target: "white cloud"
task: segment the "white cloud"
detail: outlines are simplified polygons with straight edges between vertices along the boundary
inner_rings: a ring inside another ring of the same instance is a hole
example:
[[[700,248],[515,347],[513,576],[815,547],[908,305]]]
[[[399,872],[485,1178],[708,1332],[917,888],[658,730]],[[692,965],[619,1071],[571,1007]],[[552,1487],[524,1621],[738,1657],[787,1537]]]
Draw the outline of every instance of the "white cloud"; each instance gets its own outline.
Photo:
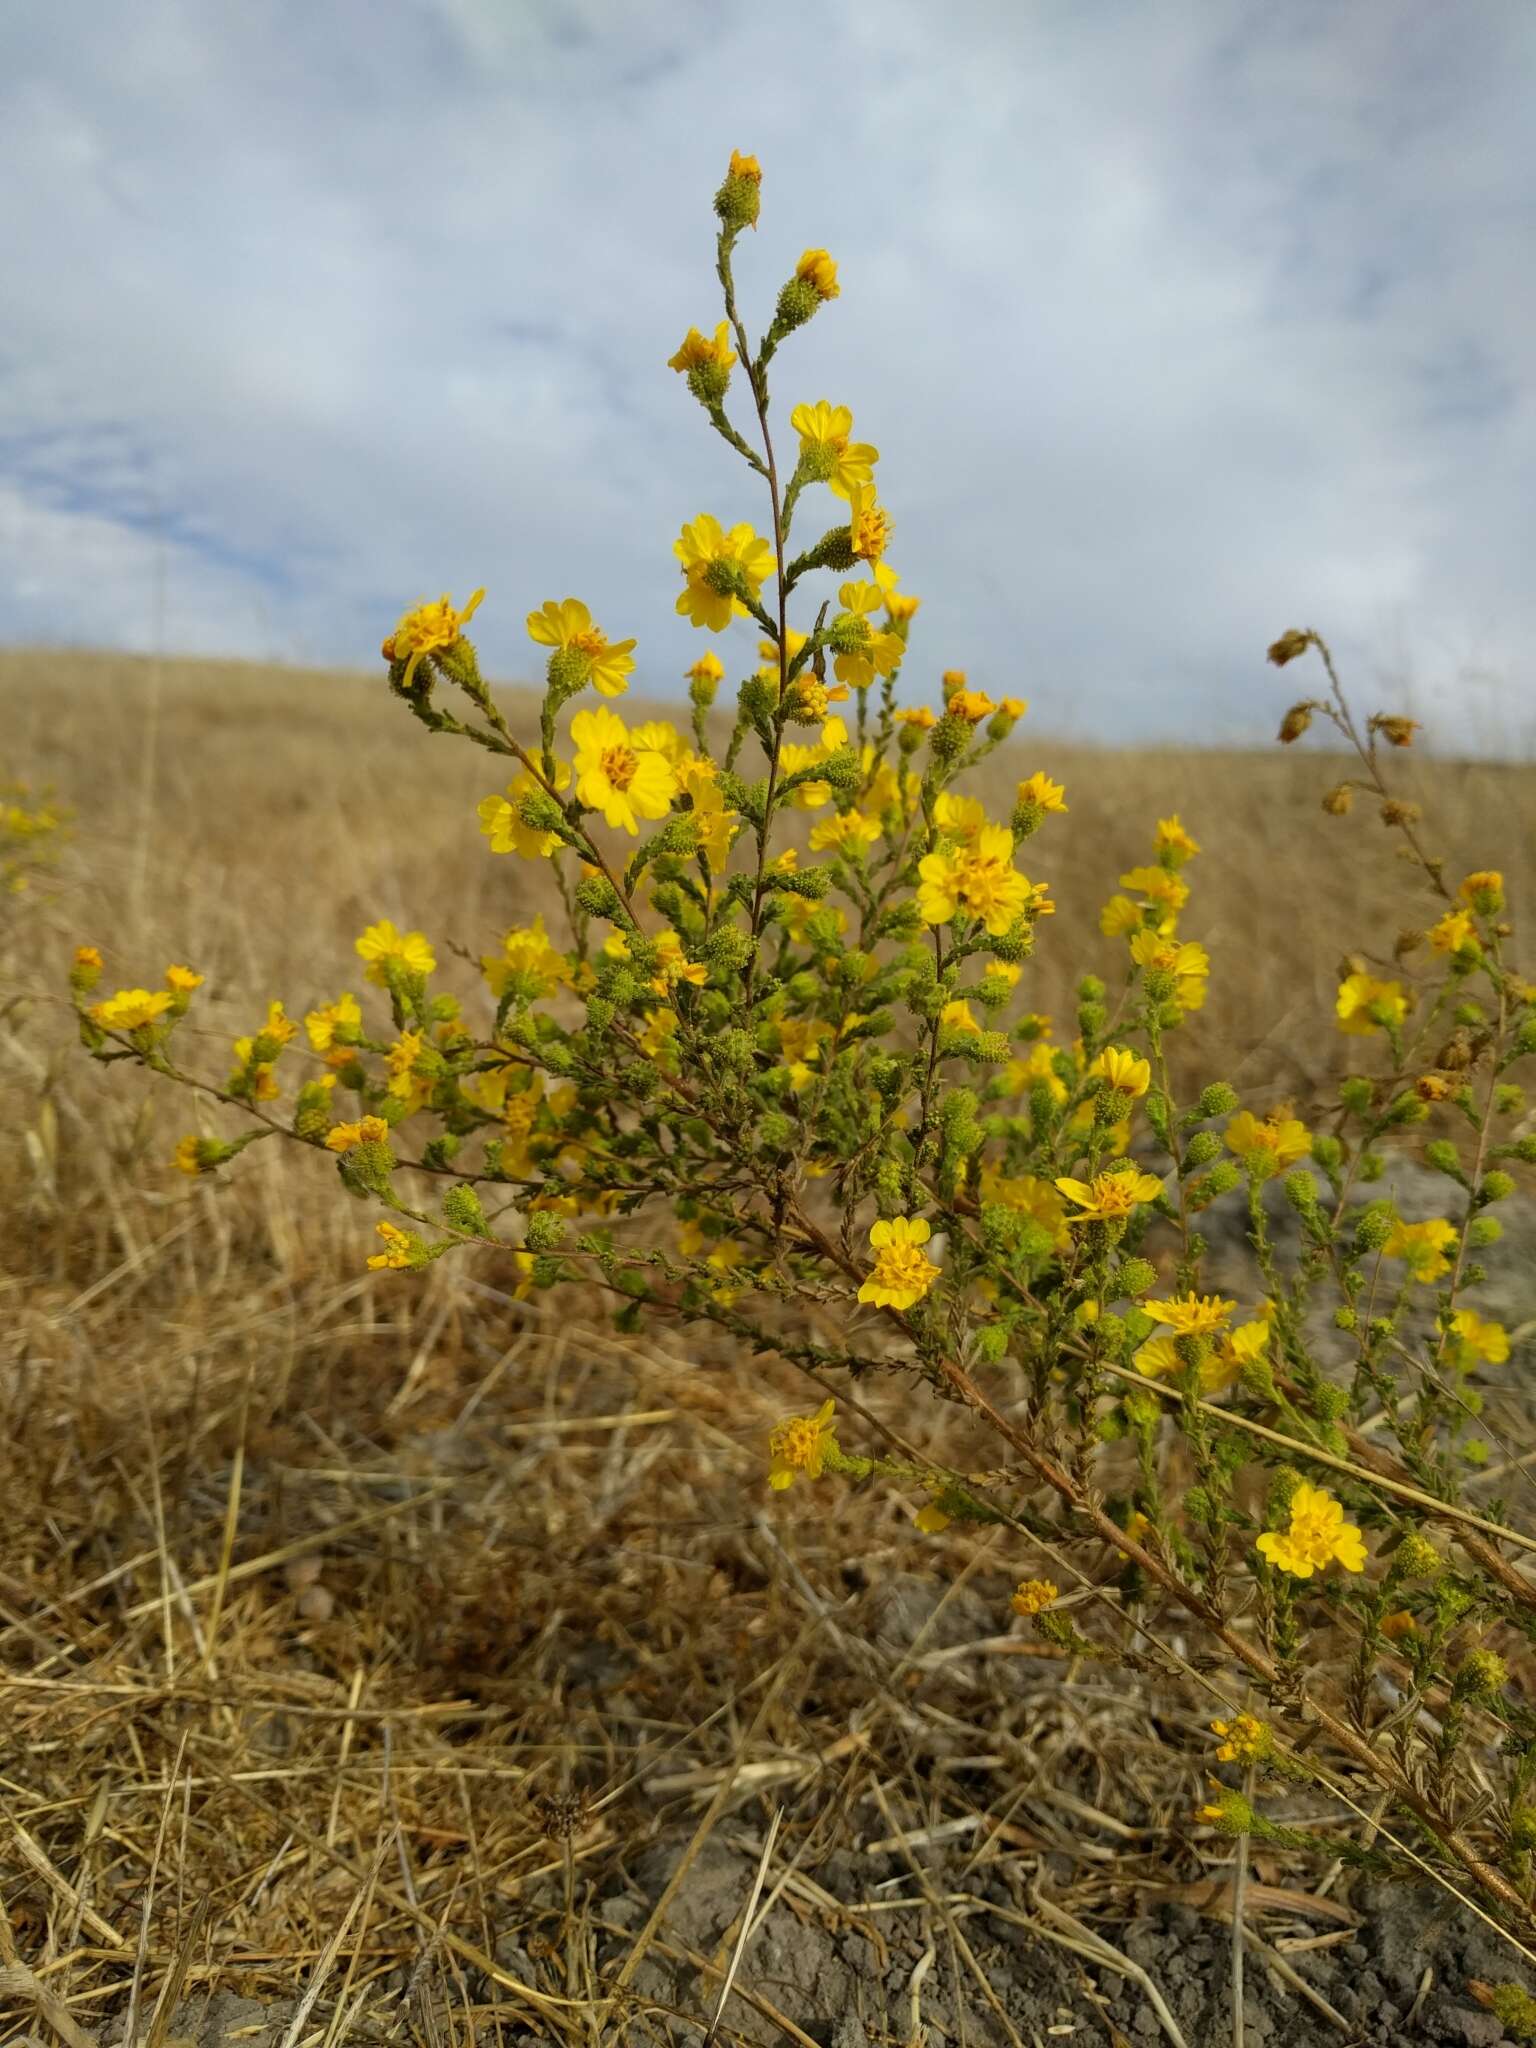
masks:
[[[713,319],[709,198],[731,145],[756,149],[766,168],[764,223],[739,264],[757,326],[801,247],[823,242],[839,255],[845,293],[779,356],[778,393],[848,400],[879,447],[905,586],[924,592],[918,674],[953,665],[1031,697],[1045,726],[1120,736],[1262,737],[1283,694],[1259,660],[1271,633],[1301,619],[1322,625],[1365,675],[1410,653],[1421,691],[1453,696],[1465,666],[1500,677],[1514,726],[1529,729],[1536,606],[1525,558],[1536,459],[1532,159],[1524,101],[1536,24],[1519,0],[1469,10],[1405,9],[1391,0],[1258,11],[1238,0],[1022,8],[962,0],[760,10],[443,0],[272,13],[149,0],[119,20],[71,0],[19,28],[0,93],[0,259],[14,288],[0,367],[0,624],[7,637],[143,644],[158,572],[173,646],[364,663],[403,602],[484,581],[481,646],[499,672],[527,669],[521,615],[545,596],[579,590],[613,632],[639,635],[643,682],[663,689],[699,648],[671,611],[673,534],[703,507],[763,521],[748,480],[662,365],[686,325]]]

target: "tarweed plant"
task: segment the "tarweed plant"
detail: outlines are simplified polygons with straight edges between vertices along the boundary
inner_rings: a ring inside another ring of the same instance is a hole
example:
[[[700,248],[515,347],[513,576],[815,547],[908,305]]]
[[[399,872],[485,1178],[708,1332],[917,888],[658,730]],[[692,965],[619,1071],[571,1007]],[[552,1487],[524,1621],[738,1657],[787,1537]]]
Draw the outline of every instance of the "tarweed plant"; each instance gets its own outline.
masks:
[[[487,855],[553,869],[567,924],[513,923],[484,953],[473,997],[444,986],[445,940],[383,919],[366,928],[324,1003],[297,1015],[275,996],[212,1073],[184,1063],[178,1034],[203,985],[194,963],[112,990],[89,943],[70,971],[82,1042],[98,1061],[134,1061],[240,1113],[228,1135],[184,1137],[173,1163],[190,1176],[220,1175],[250,1143],[283,1137],[328,1159],[344,1191],[383,1209],[369,1266],[409,1275],[450,1254],[504,1260],[520,1299],[579,1285],[624,1325],[701,1320],[804,1369],[816,1392],[765,1444],[764,1484],[803,1515],[834,1485],[895,1488],[910,1505],[915,1545],[957,1523],[1004,1525],[1020,1556],[1013,1611],[1071,1653],[1199,1686],[1212,1705],[1211,1766],[1254,1773],[1253,1797],[1223,1783],[1190,1824],[1289,1841],[1263,1794],[1310,1780],[1374,1826],[1368,1852],[1343,1836],[1326,1849],[1428,1871],[1536,1941],[1536,1720],[1509,1678],[1536,1628],[1536,1588],[1520,1566],[1536,1541],[1464,1486],[1487,1452],[1482,1387],[1511,1364],[1512,1335],[1477,1304],[1517,1165],[1536,1159],[1515,1067],[1536,1050],[1536,989],[1517,972],[1500,874],[1447,874],[1387,770],[1415,723],[1387,712],[1359,725],[1317,633],[1284,633],[1269,660],[1315,668],[1324,686],[1284,713],[1283,742],[1327,722],[1355,764],[1322,798],[1331,817],[1368,808],[1400,841],[1425,910],[1342,965],[1331,1019],[1360,1055],[1336,1100],[1302,1114],[1213,1078],[1176,1093],[1168,1046],[1220,979],[1183,924],[1203,850],[1178,816],[1149,822],[1145,861],[1119,875],[1093,932],[1052,928],[1050,834],[1072,793],[1023,755],[1007,815],[991,816],[966,787],[1028,709],[946,670],[936,704],[901,701],[920,604],[892,566],[893,522],[847,405],[802,399],[779,427],[769,394],[780,351],[841,293],[835,258],[812,247],[794,265],[755,345],[736,297],[734,249],[759,222],[761,168],[737,153],[715,198],[721,319],[688,330],[669,368],[744,471],[760,524],[722,509],[686,519],[674,544],[677,610],[701,635],[685,722],[623,717],[636,640],[612,635],[582,597],[541,598],[526,625],[547,666],[538,730],[514,730],[481,672],[468,627],[485,593],[418,604],[383,642],[389,690],[427,730],[475,743],[499,764],[477,816]],[[986,1472],[949,1470],[840,1397],[874,1371],[970,1409],[996,1439]],[[1444,1214],[1410,1221],[1380,1189],[1394,1149],[1411,1146],[1445,1186]],[[1075,1015],[1053,1020],[1030,1007],[1030,958],[1046,942],[1080,953]],[[1210,1282],[1209,1215],[1220,1206],[1245,1218],[1250,1283],[1231,1299]]]

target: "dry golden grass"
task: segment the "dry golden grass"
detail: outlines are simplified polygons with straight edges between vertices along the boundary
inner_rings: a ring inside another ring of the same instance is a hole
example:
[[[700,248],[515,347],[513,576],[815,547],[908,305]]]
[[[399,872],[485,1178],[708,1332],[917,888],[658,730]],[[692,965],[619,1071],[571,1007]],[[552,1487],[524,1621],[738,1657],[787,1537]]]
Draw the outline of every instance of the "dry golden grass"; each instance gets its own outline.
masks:
[[[840,1491],[804,1517],[762,1492],[764,1429],[805,1387],[785,1366],[728,1356],[720,1335],[681,1331],[638,1345],[570,1306],[514,1303],[487,1262],[444,1261],[418,1280],[362,1272],[371,1217],[338,1199],[320,1161],[263,1144],[224,1185],[190,1184],[165,1166],[188,1103],[144,1074],[103,1076],[80,1055],[61,990],[72,946],[95,941],[124,985],[189,959],[210,978],[197,1015],[218,1040],[248,1029],[274,993],[295,1012],[347,985],[355,933],[385,915],[472,959],[506,925],[551,908],[540,873],[485,853],[473,806],[498,780],[489,758],[426,736],[375,681],[222,665],[16,654],[0,657],[1,768],[54,784],[79,817],[58,882],[0,937],[0,1792],[0,2005],[63,2034],[129,2008],[160,2048],[180,1989],[324,1994],[294,2039],[339,2039],[359,2001],[387,1986],[415,2039],[670,2040],[665,2006],[694,1971],[706,2021],[736,1930],[703,1956],[647,1901],[615,1950],[587,1909],[660,1840],[682,1861],[719,1836],[751,1863],[781,1806],[779,1880],[801,1916],[846,1912],[815,1879],[821,1857],[853,1840],[953,1822],[975,1832],[972,1880],[1070,1850],[1079,1916],[1212,1864],[1227,1899],[1226,1851],[1189,1835],[1201,1754],[1193,1708],[1164,1708],[1157,1741],[1140,1684],[1063,1671],[1046,1645],[1008,1633],[1005,1588],[1034,1562],[995,1530],[918,1546],[902,1501]],[[1035,744],[1025,723],[1005,774],[1045,767],[1069,788],[1032,861],[1060,901],[1024,987],[1070,1036],[1073,981],[1112,958],[1108,942],[1069,952],[1124,868],[1145,857],[1152,821],[1177,809],[1204,845],[1187,925],[1214,953],[1212,1003],[1181,1037],[1183,1071],[1311,1104],[1340,1069],[1329,1013],[1340,953],[1413,917],[1412,880],[1374,820],[1319,815],[1330,767],[1311,753],[1100,752]],[[1502,863],[1518,902],[1536,885],[1536,770],[1407,761],[1452,868]],[[955,1414],[908,1415],[897,1383],[860,1397],[963,1467],[987,1453]],[[808,2039],[746,1971],[721,2038]],[[1272,1934],[1303,1909],[1256,1887],[1252,1911]],[[1253,715],[1266,734],[1288,694],[1278,682]]]

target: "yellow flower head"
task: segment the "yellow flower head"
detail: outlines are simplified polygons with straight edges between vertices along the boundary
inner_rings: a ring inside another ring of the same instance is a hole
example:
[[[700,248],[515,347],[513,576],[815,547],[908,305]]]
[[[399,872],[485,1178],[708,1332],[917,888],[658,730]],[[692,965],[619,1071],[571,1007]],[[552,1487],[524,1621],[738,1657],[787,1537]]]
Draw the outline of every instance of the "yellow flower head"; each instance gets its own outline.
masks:
[[[1475,1370],[1480,1364],[1497,1365],[1507,1362],[1512,1347],[1505,1327],[1496,1321],[1486,1320],[1471,1309],[1462,1309],[1452,1315],[1449,1327],[1447,1353],[1451,1363],[1464,1372]]]
[[[74,964],[77,969],[100,971],[103,964],[103,957],[99,949],[92,945],[82,945],[75,949]]]
[[[195,1135],[187,1135],[178,1141],[173,1154],[172,1163],[178,1170],[189,1176],[198,1176],[203,1170],[202,1140]]]
[[[1026,1618],[1036,1616],[1050,1607],[1059,1596],[1059,1588],[1049,1580],[1027,1579],[1020,1583],[1011,1598],[1010,1605],[1015,1613]]]
[[[1174,998],[1182,1010],[1191,1011],[1200,1008],[1205,1000],[1210,960],[1203,947],[1193,942],[1183,942],[1148,929],[1141,929],[1130,938],[1130,950],[1133,960],[1147,972],[1168,977]]]
[[[923,1298],[940,1276],[940,1269],[929,1260],[921,1247],[929,1240],[930,1227],[926,1219],[899,1217],[875,1222],[870,1231],[870,1244],[876,1255],[874,1267],[859,1289],[858,1300],[877,1306],[907,1310]]]
[[[728,322],[722,320],[717,326],[713,339],[706,338],[697,328],[691,327],[676,353],[668,361],[668,367],[683,374],[702,367],[727,374],[739,359],[730,345],[730,330]]]
[[[1105,1171],[1088,1183],[1069,1177],[1056,1177],[1055,1185],[1081,1212],[1070,1219],[1074,1224],[1096,1220],[1122,1220],[1130,1216],[1137,1206],[1155,1199],[1162,1191],[1162,1182],[1157,1176],[1140,1171],[1124,1172]]]
[[[1150,865],[1133,868],[1120,877],[1121,885],[1170,914],[1176,915],[1187,903],[1190,892],[1188,884],[1169,870],[1160,866]]]
[[[1224,1329],[1236,1305],[1234,1301],[1191,1293],[1168,1301],[1148,1300],[1143,1305],[1146,1313],[1158,1322],[1168,1326],[1181,1335],[1211,1334]]]
[[[640,820],[664,817],[679,789],[676,773],[662,753],[640,745],[614,713],[603,708],[576,714],[571,723],[571,739],[575,752],[576,794],[582,805],[600,811],[609,827],[637,835]]]
[[[382,1144],[388,1141],[390,1127],[382,1118],[369,1115],[355,1122],[340,1123],[331,1127],[325,1138],[326,1148],[339,1154],[364,1144]]]
[[[505,934],[501,956],[484,956],[480,964],[493,994],[500,1000],[513,976],[519,978],[519,993],[531,1000],[552,994],[559,986],[568,986],[573,978],[569,960],[550,940],[542,914],[537,914],[530,926],[510,928]]]
[[[724,665],[712,649],[707,651],[683,673],[690,684],[714,691],[724,677]]]
[[[758,536],[749,524],[739,523],[727,531],[710,515],[704,514],[683,528],[673,550],[682,567],[684,586],[675,608],[695,625],[717,633],[724,630],[734,616],[747,614],[743,596],[755,601],[763,580],[773,568],[773,551],[769,543]]]
[[[413,1264],[412,1256],[417,1242],[412,1235],[387,1220],[381,1220],[375,1227],[386,1249],[367,1259],[367,1267],[374,1270],[406,1270]]]
[[[796,406],[791,413],[791,425],[800,437],[800,458],[813,479],[826,482],[835,495],[847,501],[856,486],[872,486],[873,465],[878,459],[878,450],[868,444],[852,442],[853,417],[849,407],[833,406],[824,400]]]
[[[525,858],[548,858],[561,842],[558,832],[532,828],[524,822],[521,809],[523,800],[536,794],[547,794],[530,770],[523,768],[509,785],[505,796],[486,796],[478,806],[479,829],[488,838],[491,852],[498,854],[516,853]],[[556,760],[553,786],[562,791],[570,782],[569,764]]]
[[[934,823],[945,839],[966,846],[973,846],[989,823],[984,807],[978,799],[945,791],[938,796],[934,805]]]
[[[1454,909],[1446,912],[1429,931],[1430,944],[1436,952],[1449,955],[1466,949],[1475,949],[1478,943],[1476,928],[1471,913],[1465,909]]]
[[[997,708],[989,697],[983,692],[966,689],[954,693],[948,698],[946,708],[949,715],[973,725],[992,714]]]
[[[856,559],[878,564],[889,543],[892,528],[888,515],[875,499],[873,484],[853,483],[848,494],[850,512],[849,527],[850,547]]]
[[[1106,937],[1126,936],[1144,929],[1143,915],[1139,906],[1126,896],[1117,894],[1105,906],[1099,917],[1099,929]]]
[[[1500,870],[1475,871],[1465,877],[1459,887],[1458,893],[1479,915],[1494,916],[1504,907],[1504,879]]]
[[[1238,1713],[1230,1721],[1212,1720],[1211,1731],[1223,1739],[1216,1752],[1218,1762],[1252,1764],[1261,1761],[1273,1751],[1273,1740],[1265,1724],[1252,1714]]]
[[[1017,785],[1016,801],[1021,806],[1028,806],[1044,813],[1066,813],[1068,809],[1065,799],[1065,787],[1043,772],[1037,771]]]
[[[132,1031],[152,1024],[170,1008],[173,998],[169,991],[152,992],[142,989],[119,990],[91,1008],[91,1016],[97,1024],[108,1030]]]
[[[400,933],[391,920],[383,920],[365,930],[355,943],[355,951],[367,963],[366,978],[380,985],[387,985],[387,970],[392,965],[400,972],[424,977],[432,973],[436,966],[435,956],[425,935],[419,931]]]
[[[167,967],[165,977],[168,988],[177,995],[188,995],[204,984],[205,977],[184,965],[174,964]]]
[[[1004,826],[987,825],[978,830],[971,846],[931,853],[919,862],[918,910],[925,924],[946,924],[960,912],[980,920],[989,936],[1002,936],[1027,909],[1043,914],[1047,903],[1038,888],[1012,866],[1013,837]]]
[[[832,300],[840,294],[835,262],[827,251],[819,249],[807,249],[796,265],[795,276],[801,281],[809,284],[823,302]]]
[[[937,721],[936,715],[930,707],[925,705],[899,709],[893,714],[897,723],[920,731],[931,730]]]
[[[834,850],[858,855],[877,842],[881,836],[880,822],[855,808],[845,813],[837,814],[812,828],[809,844],[812,851]]]
[[[476,590],[461,609],[455,609],[447,592],[436,603],[425,602],[403,615],[392,636],[383,643],[383,657],[392,662],[405,661],[404,683],[409,685],[421,660],[426,655],[447,652],[459,643],[464,625],[477,609],[485,594],[482,588]]]
[[[1350,1035],[1368,1035],[1376,1031],[1400,1026],[1407,1014],[1409,999],[1400,982],[1380,979],[1362,972],[1349,975],[1339,986],[1336,1003],[1336,1014],[1339,1028]]]
[[[1112,1091],[1129,1098],[1138,1098],[1147,1093],[1151,1080],[1151,1069],[1148,1061],[1125,1048],[1107,1047],[1097,1056],[1088,1070],[1090,1077],[1102,1079]]]
[[[1157,822],[1156,849],[1160,855],[1172,857],[1175,865],[1180,865],[1201,851],[1200,846],[1183,826],[1178,815]]]
[[[1343,1507],[1329,1492],[1304,1482],[1297,1486],[1291,1500],[1289,1524],[1284,1530],[1263,1532],[1257,1539],[1257,1549],[1271,1564],[1290,1575],[1305,1579],[1336,1561],[1348,1572],[1362,1572],[1367,1557],[1360,1528],[1345,1521]]]
[[[1311,1154],[1311,1137],[1302,1121],[1281,1111],[1271,1111],[1262,1119],[1245,1110],[1232,1117],[1225,1127],[1225,1144],[1251,1171],[1266,1179]]]
[[[1454,1225],[1446,1219],[1432,1219],[1419,1223],[1396,1222],[1382,1249],[1384,1257],[1404,1260],[1412,1280],[1425,1285],[1443,1276],[1450,1268],[1450,1252],[1456,1243],[1458,1234]]]
[[[786,1490],[800,1473],[811,1479],[820,1478],[829,1453],[837,1449],[834,1423],[835,1401],[828,1398],[814,1416],[791,1416],[778,1423],[769,1435],[770,1460],[769,1484],[776,1491]]]
[[[304,1024],[311,1048],[316,1051],[329,1051],[340,1039],[353,1038],[360,1032],[362,1019],[360,1006],[355,996],[346,991],[333,1003],[305,1013]]]
[[[539,610],[529,613],[526,623],[530,638],[537,644],[548,646],[571,659],[574,687],[580,689],[589,680],[602,696],[613,697],[623,693],[635,665],[632,654],[636,641],[632,638],[611,644],[603,631],[594,624],[588,607],[578,599],[569,597],[563,601],[547,600]]]

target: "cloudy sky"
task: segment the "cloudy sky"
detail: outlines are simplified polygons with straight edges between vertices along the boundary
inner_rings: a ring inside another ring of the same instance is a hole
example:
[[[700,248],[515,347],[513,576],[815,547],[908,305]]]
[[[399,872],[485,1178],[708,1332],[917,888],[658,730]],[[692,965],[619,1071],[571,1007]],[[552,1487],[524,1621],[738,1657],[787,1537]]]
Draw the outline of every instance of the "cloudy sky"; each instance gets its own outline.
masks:
[[[0,642],[124,645],[365,667],[398,610],[421,595],[487,586],[478,639],[495,674],[529,673],[523,615],[546,597],[582,594],[611,635],[637,635],[641,686],[666,692],[705,642],[673,614],[675,532],[700,510],[765,523],[756,488],[664,365],[687,326],[714,322],[710,198],[733,144],[764,161],[764,215],[738,266],[754,330],[804,246],[835,252],[844,293],[778,356],[776,398],[845,401],[878,449],[903,586],[925,596],[912,668],[925,695],[944,666],[1033,701],[1042,726],[1086,736],[1267,738],[1286,693],[1261,651],[1278,629],[1305,621],[1330,633],[1364,678],[1404,679],[1438,724],[1536,730],[1536,263],[1536,13],[1526,0],[995,0],[774,0],[261,0],[237,9],[195,0],[40,0],[9,9],[0,54]]]

